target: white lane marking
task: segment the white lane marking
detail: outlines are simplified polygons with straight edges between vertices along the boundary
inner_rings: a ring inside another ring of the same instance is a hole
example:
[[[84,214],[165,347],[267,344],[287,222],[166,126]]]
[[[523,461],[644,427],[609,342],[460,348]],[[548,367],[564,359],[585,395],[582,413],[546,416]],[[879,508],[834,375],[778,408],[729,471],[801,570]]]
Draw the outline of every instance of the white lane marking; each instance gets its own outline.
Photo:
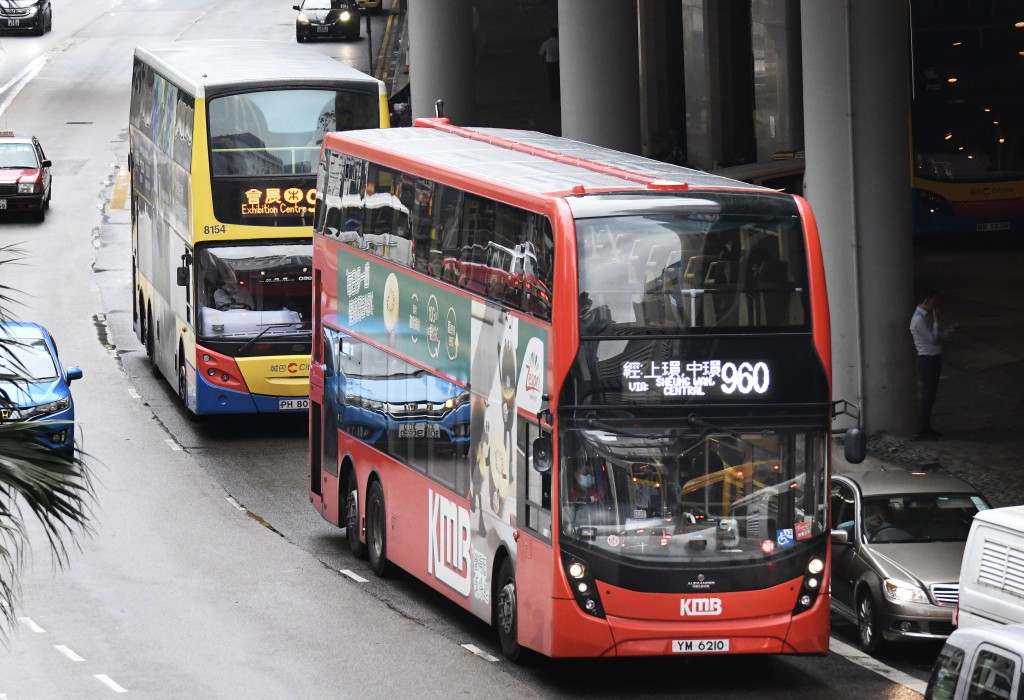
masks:
[[[3,100],[0,104],[0,114],[2,114],[24,86],[39,73],[46,64],[53,56],[53,50],[37,58],[29,64],[20,72],[4,85],[0,89],[0,96],[4,96]]]
[[[837,654],[866,669],[874,672],[894,682],[907,687],[923,695],[927,687],[927,683],[886,665],[880,662],[869,655],[833,637],[830,640],[830,651]]]
[[[131,398],[136,399],[140,399],[141,395],[132,387],[128,387],[128,393]]]
[[[54,648],[67,657],[72,661],[80,662],[85,660],[68,647],[64,645],[54,645]]]
[[[497,662],[499,659],[485,652],[473,644],[463,644],[462,647],[474,654],[490,662]]]
[[[124,693],[128,692],[127,690],[118,684],[105,674],[94,674],[94,677],[112,690],[117,693]]]
[[[172,451],[182,451],[182,447],[175,440],[171,438],[166,438],[165,443],[169,446]]]
[[[235,509],[242,511],[247,511],[246,507],[241,504],[234,498],[230,496],[227,496],[226,499]]]
[[[340,573],[359,583],[366,583],[369,579],[364,578],[352,571],[347,569],[338,570]]]
[[[32,631],[36,633],[45,633],[45,630],[35,623],[31,618],[27,617],[19,617],[18,620]]]

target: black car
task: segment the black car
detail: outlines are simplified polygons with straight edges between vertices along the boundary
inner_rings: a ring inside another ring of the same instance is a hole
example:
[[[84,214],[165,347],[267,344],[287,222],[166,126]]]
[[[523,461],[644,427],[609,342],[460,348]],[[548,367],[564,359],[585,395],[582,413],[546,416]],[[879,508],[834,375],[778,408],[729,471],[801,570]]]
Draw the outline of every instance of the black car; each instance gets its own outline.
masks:
[[[52,10],[50,0],[0,0],[0,31],[25,31],[40,35],[52,29]]]
[[[358,39],[360,35],[360,12],[353,0],[304,0],[301,4],[292,6],[298,13],[296,20],[296,41],[301,42],[318,38],[335,38]]]

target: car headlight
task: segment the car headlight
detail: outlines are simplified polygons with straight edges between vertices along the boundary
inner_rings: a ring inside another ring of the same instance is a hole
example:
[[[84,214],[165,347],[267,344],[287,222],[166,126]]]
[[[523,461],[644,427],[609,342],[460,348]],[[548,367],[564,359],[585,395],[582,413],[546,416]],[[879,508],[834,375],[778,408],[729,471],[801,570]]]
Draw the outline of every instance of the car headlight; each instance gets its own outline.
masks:
[[[71,397],[65,397],[56,401],[31,407],[22,408],[20,412],[23,420],[28,420],[60,412],[67,409],[71,404]]]
[[[18,194],[35,194],[41,191],[40,185],[35,183],[19,183],[18,188]]]
[[[350,11],[346,10],[340,13],[339,18],[339,22],[346,23],[350,21],[352,17]]]
[[[305,15],[303,12],[299,12],[298,16],[297,17],[297,22],[300,24],[309,24],[309,20]]]
[[[27,8],[27,13],[29,17],[35,16],[39,12],[39,8],[36,4]]]
[[[897,602],[924,604],[929,604],[930,601],[925,591],[920,587],[914,584],[896,579],[887,578],[883,582],[883,590],[886,596],[890,599]]]

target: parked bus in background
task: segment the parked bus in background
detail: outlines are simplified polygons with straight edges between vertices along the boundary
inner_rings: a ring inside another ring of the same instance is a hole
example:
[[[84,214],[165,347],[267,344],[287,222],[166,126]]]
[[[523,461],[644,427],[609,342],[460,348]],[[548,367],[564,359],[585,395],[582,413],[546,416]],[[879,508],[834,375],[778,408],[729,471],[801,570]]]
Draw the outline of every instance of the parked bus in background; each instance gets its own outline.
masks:
[[[314,250],[314,346],[310,377],[310,499],[325,520],[345,529],[351,549],[381,575],[395,564],[497,628],[503,652],[512,660],[528,649],[553,657],[697,654],[826,654],[829,642],[829,493],[832,404],[829,315],[818,235],[810,209],[799,197],[558,137],[527,131],[458,128],[444,119],[421,119],[410,129],[352,131],[327,135],[318,170]],[[372,246],[382,233],[366,221],[409,222],[388,232],[408,240],[405,246]],[[400,200],[392,218],[367,210],[382,191]],[[513,251],[528,252],[529,279],[509,274]],[[851,462],[863,457],[863,436],[855,428],[847,438]],[[495,275],[477,274],[494,260]]]
[[[129,135],[130,143],[134,328],[154,367],[175,386],[189,414],[305,411],[308,406],[308,366],[311,347],[311,243],[317,160],[324,135],[329,131],[389,126],[386,91],[381,82],[321,54],[288,43],[205,40],[136,48],[134,59]]]
[[[914,233],[919,234],[961,234],[1007,231],[1024,232],[1024,79],[1020,4],[1011,0],[999,0],[980,7],[974,3],[941,3],[934,0],[911,0],[914,72],[912,116]]]

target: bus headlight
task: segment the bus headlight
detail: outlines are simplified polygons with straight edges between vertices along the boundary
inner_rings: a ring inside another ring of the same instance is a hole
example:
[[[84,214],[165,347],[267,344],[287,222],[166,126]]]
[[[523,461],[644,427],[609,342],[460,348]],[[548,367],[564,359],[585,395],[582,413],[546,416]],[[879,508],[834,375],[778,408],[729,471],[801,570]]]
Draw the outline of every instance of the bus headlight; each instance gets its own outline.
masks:
[[[604,619],[605,615],[596,583],[587,564],[583,560],[563,552],[562,557],[563,566],[569,581],[569,587],[576,602],[584,612],[595,617]]]

